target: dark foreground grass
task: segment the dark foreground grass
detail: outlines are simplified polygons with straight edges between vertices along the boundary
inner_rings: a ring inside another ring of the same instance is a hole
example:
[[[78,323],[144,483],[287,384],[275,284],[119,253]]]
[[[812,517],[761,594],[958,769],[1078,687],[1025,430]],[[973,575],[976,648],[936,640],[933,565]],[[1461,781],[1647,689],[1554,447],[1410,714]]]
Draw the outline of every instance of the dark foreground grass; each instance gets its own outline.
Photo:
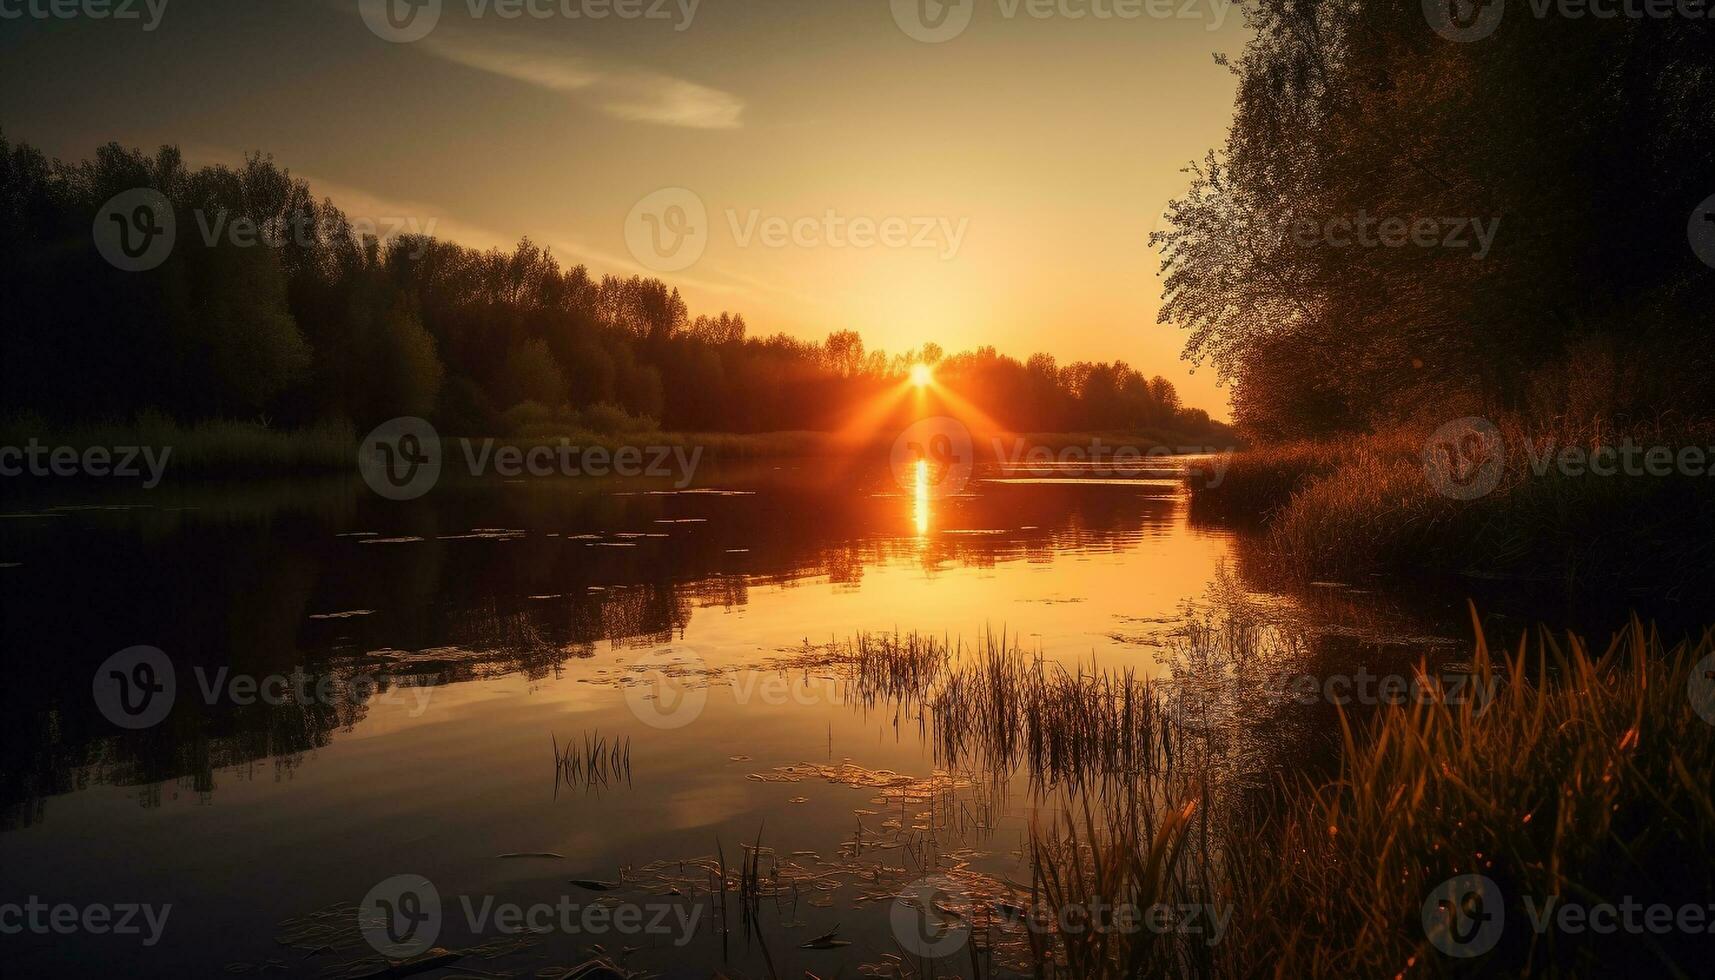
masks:
[[[1707,976],[1715,898],[1715,725],[1697,712],[1700,696],[1706,712],[1715,634],[1673,645],[1636,622],[1603,650],[1544,634],[1510,652],[1492,652],[1479,635],[1471,667],[1479,682],[1500,681],[1496,700],[1441,699],[1383,710],[1366,724],[1346,726],[1339,778],[1285,787],[1265,814],[1217,827],[1211,846],[1206,825],[1190,819],[1219,786],[1165,808],[1145,833],[1135,833],[1133,815],[1087,819],[1081,835],[1073,818],[1033,831],[1033,854],[1053,902],[1131,901],[1146,905],[1162,897],[1208,896],[1232,912],[1230,929],[1212,950],[1199,936],[1055,930],[1042,971],[1081,976],[1121,976],[1152,972],[1225,977],[1596,976],[1635,970],[1651,976]],[[1675,910],[1674,924],[1665,930],[1565,930],[1554,924],[1560,905],[1660,906]],[[1452,956],[1431,937],[1472,935],[1476,918],[1452,926],[1436,895],[1467,899],[1465,912],[1498,917],[1503,924],[1493,948],[1472,957]],[[1466,888],[1437,888],[1464,875],[1480,875],[1493,885],[1479,908]],[[1698,908],[1694,930],[1679,926],[1678,909]]]
[[[961,651],[922,637],[863,639],[844,652],[865,705],[889,701],[921,706],[943,765],[1029,765],[1035,785],[1055,783],[1068,792],[1042,798],[1025,853],[1030,863],[1030,954],[1036,975],[1087,978],[1150,976],[1225,977],[1603,976],[1612,973],[1675,977],[1705,976],[1715,931],[1715,633],[1673,643],[1635,620],[1603,648],[1543,631],[1507,650],[1490,648],[1473,609],[1474,649],[1456,688],[1419,665],[1419,698],[1340,721],[1339,760],[1327,776],[1293,775],[1262,796],[1235,783],[1206,717],[1180,709],[1171,683],[1048,665],[993,641]],[[1603,905],[1641,925],[1650,907],[1673,910],[1668,928],[1603,931],[1558,925],[1569,903],[1576,923]],[[1485,915],[1502,923],[1492,947],[1470,957],[1452,955]],[[1248,644],[1258,635],[1242,629],[1201,631],[1190,644]],[[1161,910],[1160,928],[1126,927],[1120,909]],[[1462,875],[1488,879],[1480,908]],[[1472,917],[1455,924],[1441,898],[1448,895]],[[1083,779],[1066,778],[1069,757],[1086,770]]]

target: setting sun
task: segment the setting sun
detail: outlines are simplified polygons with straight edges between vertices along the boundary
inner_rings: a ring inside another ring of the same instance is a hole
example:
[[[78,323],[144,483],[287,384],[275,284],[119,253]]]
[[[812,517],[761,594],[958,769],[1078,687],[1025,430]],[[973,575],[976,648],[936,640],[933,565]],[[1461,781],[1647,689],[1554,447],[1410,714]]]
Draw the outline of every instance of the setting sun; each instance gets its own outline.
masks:
[[[920,388],[929,386],[933,379],[933,370],[928,364],[919,363],[912,366],[910,374],[910,378],[913,385]]]

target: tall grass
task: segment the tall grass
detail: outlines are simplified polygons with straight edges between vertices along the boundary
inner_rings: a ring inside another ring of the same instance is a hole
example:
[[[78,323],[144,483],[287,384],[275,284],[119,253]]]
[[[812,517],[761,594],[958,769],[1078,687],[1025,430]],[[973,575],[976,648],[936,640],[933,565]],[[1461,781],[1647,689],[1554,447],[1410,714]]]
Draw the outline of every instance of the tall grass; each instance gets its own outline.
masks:
[[[1454,875],[1477,873],[1495,880],[1505,904],[1507,924],[1500,944],[1482,963],[1494,975],[1566,971],[1649,962],[1649,971],[1678,976],[1700,973],[1708,952],[1708,935],[1618,939],[1601,935],[1539,935],[1531,928],[1524,897],[1540,905],[1552,897],[1588,904],[1635,898],[1645,904],[1709,904],[1715,879],[1715,728],[1698,715],[1687,692],[1697,662],[1715,648],[1712,637],[1671,646],[1636,621],[1600,653],[1575,636],[1560,642],[1545,633],[1511,653],[1492,653],[1479,632],[1472,669],[1480,681],[1503,678],[1499,697],[1484,710],[1478,700],[1426,703],[1383,712],[1367,730],[1345,730],[1343,774],[1336,782],[1291,793],[1284,816],[1234,850],[1240,931],[1253,939],[1230,950],[1240,970],[1262,966],[1292,976],[1394,976],[1418,966],[1440,974],[1454,965],[1425,939],[1422,906],[1432,888]]]
[[[1088,818],[1082,844],[1070,823],[1032,830],[1032,853],[1050,902],[1087,901],[1091,896],[1207,894],[1235,912],[1230,931],[1208,957],[1193,943],[1164,941],[1160,934],[1054,935],[1059,963],[1087,976],[1156,974],[1246,977],[1396,977],[1416,975],[1598,975],[1631,968],[1662,976],[1707,975],[1708,934],[1622,935],[1535,929],[1531,914],[1551,901],[1708,907],[1715,892],[1715,727],[1699,714],[1691,693],[1715,648],[1715,631],[1672,645],[1636,620],[1600,652],[1576,637],[1522,639],[1514,652],[1492,651],[1479,627],[1470,669],[1478,685],[1498,684],[1495,699],[1442,697],[1383,709],[1363,725],[1343,718],[1342,761],[1337,779],[1283,785],[1273,808],[1217,825],[1211,844],[1187,837],[1206,828],[1173,817],[1203,803],[1194,794],[1138,831],[1129,831],[1137,811],[1110,809],[1100,824]],[[1440,883],[1463,874],[1482,874],[1496,883],[1505,923],[1498,945],[1479,959],[1452,958],[1430,942],[1424,907]],[[1426,686],[1439,683],[1420,668]]]
[[[1174,929],[1121,928],[1111,919],[1102,925],[1067,927],[1081,920],[1085,910],[1138,909],[1180,909],[1188,904],[1209,905],[1215,894],[1206,862],[1191,858],[1200,813],[1195,799],[1160,813],[1151,808],[1109,807],[1102,811],[1102,824],[1093,817],[1086,796],[1080,819],[1069,810],[1052,821],[1032,823],[1030,851],[1037,920],[1029,932],[1034,971],[1038,976],[1104,980],[1109,978],[1210,976],[1217,970],[1215,944],[1200,940],[1196,934]],[[1079,909],[1078,919],[1060,917],[1058,910]]]

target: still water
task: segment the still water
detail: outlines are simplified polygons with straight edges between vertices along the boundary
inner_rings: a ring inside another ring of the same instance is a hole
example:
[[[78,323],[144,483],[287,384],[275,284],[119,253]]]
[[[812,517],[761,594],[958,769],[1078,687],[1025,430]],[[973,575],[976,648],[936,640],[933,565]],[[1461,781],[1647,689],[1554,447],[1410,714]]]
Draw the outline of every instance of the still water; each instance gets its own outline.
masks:
[[[358,906],[402,900],[398,880],[432,885],[439,913],[413,898],[408,908],[433,945],[465,953],[454,974],[553,976],[595,956],[664,976],[902,975],[894,897],[929,874],[1027,889],[1030,817],[1064,803],[1023,770],[970,771],[939,755],[918,706],[859,700],[820,654],[861,634],[924,635],[962,647],[998,636],[1069,670],[1125,669],[1172,684],[1188,678],[1176,650],[1190,625],[1243,608],[1297,634],[1305,671],[1336,662],[1407,674],[1418,659],[1455,660],[1469,651],[1469,617],[1458,590],[1346,582],[1275,588],[1250,534],[1194,521],[1172,465],[1132,480],[984,469],[962,494],[940,498],[878,472],[813,460],[711,470],[693,487],[573,480],[451,483],[407,504],[378,499],[356,480],[65,493],[8,501],[0,525],[4,676],[0,773],[0,904],[149,906],[131,935],[80,926],[0,935],[8,974],[363,975],[386,966],[359,927]],[[1327,704],[1238,720],[1257,747],[1240,778],[1264,781],[1319,754],[1335,731]],[[161,685],[171,705],[153,725],[98,703],[116,654],[133,649],[118,676]],[[711,898],[760,838],[767,892],[752,930]],[[506,932],[497,911],[511,906],[542,931]],[[970,954],[960,951],[937,970],[970,976]],[[1006,942],[985,969],[1004,974]]]

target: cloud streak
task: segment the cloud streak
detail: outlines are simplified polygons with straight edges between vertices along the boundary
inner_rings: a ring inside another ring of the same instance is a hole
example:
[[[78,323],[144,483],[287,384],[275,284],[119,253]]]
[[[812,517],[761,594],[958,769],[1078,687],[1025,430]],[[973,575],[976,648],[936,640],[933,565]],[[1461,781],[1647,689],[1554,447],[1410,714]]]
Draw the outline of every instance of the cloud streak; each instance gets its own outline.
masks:
[[[730,93],[649,70],[611,64],[573,53],[563,45],[537,38],[500,34],[480,34],[443,25],[418,45],[437,57],[465,67],[569,95],[603,113],[624,120],[696,129],[736,129],[742,125],[743,100]]]

